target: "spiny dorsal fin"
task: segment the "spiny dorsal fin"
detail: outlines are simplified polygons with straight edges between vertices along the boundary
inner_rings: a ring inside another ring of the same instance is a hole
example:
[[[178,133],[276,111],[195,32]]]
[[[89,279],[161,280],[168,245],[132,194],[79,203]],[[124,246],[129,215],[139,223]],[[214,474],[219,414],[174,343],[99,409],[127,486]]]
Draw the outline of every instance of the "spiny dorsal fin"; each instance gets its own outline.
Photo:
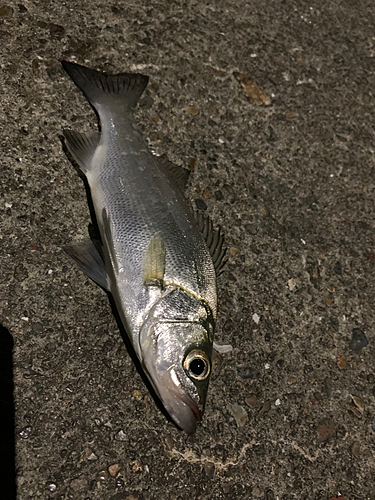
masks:
[[[160,168],[173,183],[177,185],[182,192],[185,191],[189,176],[190,172],[184,168],[174,164],[174,163],[170,162],[166,156],[162,156],[158,158]]]
[[[199,228],[205,240],[211,256],[217,275],[219,275],[225,263],[224,257],[226,253],[226,247],[224,247],[224,237],[221,232],[221,228],[214,230],[212,221],[208,216],[204,216],[201,212],[195,212],[195,217]]]
[[[86,175],[90,168],[93,157],[100,139],[100,133],[96,131],[93,131],[86,134],[73,131],[74,130],[64,129],[63,132],[68,150],[80,168],[82,172]]]
[[[150,242],[146,251],[143,263],[143,284],[146,286],[159,286],[160,288],[164,288],[164,279],[166,256],[166,250],[165,243],[162,232],[155,233]]]
[[[134,108],[146,87],[148,83],[148,77],[140,74],[123,73],[119,74],[111,75],[101,72],[67,61],[62,61],[63,68],[68,74],[76,85],[84,94],[89,101],[93,105],[102,103],[119,105],[124,104],[130,109]]]

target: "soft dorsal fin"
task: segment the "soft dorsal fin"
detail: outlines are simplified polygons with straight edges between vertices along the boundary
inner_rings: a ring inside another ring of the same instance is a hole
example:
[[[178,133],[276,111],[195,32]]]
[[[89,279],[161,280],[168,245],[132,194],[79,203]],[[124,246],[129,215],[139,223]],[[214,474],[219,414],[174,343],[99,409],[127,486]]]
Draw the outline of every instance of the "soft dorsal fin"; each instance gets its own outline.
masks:
[[[164,288],[164,278],[166,258],[166,247],[162,232],[159,231],[155,233],[151,239],[145,254],[143,264],[143,282],[145,286],[159,286],[160,288]]]
[[[66,128],[63,132],[68,150],[80,168],[82,172],[86,175],[90,169],[93,157],[100,140],[100,133],[96,131],[93,131],[86,134],[73,131]]]
[[[158,158],[159,166],[160,168],[171,181],[178,186],[179,189],[183,192],[185,191],[189,176],[190,173],[191,172],[180,166],[176,165],[168,160],[167,156],[162,156]]]
[[[217,275],[219,275],[225,263],[224,257],[226,253],[226,247],[224,247],[224,237],[221,232],[221,228],[214,230],[212,221],[208,216],[204,216],[201,212],[195,212],[195,216],[199,230],[200,230],[205,240],[214,264]]]

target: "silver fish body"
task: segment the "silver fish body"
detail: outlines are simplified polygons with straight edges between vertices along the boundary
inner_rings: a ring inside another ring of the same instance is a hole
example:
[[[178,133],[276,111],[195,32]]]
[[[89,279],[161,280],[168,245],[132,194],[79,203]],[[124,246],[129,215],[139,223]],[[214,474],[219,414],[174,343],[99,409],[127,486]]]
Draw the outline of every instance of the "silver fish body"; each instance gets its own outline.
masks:
[[[91,244],[69,251],[85,272],[113,295],[119,315],[144,370],[161,401],[176,424],[189,433],[195,432],[197,420],[202,418],[211,367],[212,346],[217,306],[215,260],[217,269],[221,264],[223,255],[222,236],[212,233],[206,223],[200,228],[183,194],[181,178],[186,173],[165,160],[154,156],[148,149],[134,121],[132,111],[147,84],[147,76],[126,74],[108,75],[71,63],[64,62],[63,67],[95,108],[99,116],[101,131],[87,135],[65,130],[67,147],[87,178],[102,243],[100,248]],[[208,245],[201,232],[203,228],[211,240]]]

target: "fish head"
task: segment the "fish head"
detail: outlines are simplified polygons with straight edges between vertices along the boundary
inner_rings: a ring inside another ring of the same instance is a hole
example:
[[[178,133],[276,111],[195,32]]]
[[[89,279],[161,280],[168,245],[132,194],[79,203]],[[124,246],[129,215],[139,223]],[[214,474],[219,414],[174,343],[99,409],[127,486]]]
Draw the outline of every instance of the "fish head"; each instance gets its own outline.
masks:
[[[148,333],[150,341],[144,346],[143,361],[148,376],[166,410],[177,425],[189,434],[195,433],[197,421],[202,420],[212,363],[212,337],[209,327],[207,330],[202,324],[195,322],[166,322],[160,321],[153,324]]]

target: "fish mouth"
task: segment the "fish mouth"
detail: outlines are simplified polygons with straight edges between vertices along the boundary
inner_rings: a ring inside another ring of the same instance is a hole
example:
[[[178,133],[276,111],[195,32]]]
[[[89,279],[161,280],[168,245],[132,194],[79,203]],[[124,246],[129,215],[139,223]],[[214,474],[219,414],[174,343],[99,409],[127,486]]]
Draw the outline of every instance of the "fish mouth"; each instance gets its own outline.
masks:
[[[202,405],[196,403],[191,397],[186,394],[182,394],[181,401],[188,405],[196,420],[197,421],[201,421],[202,419],[203,413],[203,409]]]
[[[204,409],[202,405],[193,400],[182,388],[178,380],[174,371],[169,370],[162,376],[162,383],[161,400],[168,413],[177,426],[189,434],[195,434],[197,422],[202,420],[203,413]]]

